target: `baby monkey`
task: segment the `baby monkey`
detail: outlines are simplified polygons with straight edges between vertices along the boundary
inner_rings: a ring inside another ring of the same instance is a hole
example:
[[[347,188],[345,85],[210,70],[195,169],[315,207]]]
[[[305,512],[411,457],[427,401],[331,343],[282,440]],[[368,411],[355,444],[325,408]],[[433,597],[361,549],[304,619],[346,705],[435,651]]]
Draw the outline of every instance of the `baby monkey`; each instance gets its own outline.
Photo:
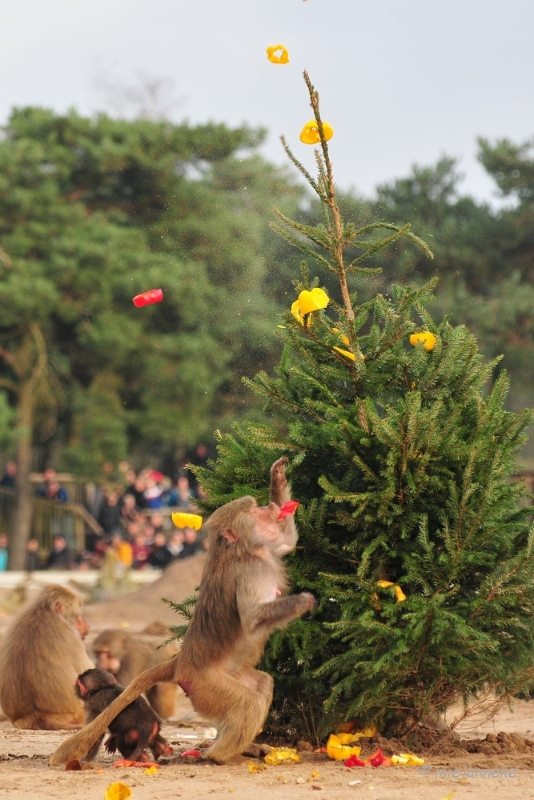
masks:
[[[147,748],[151,749],[155,760],[174,751],[160,733],[161,721],[143,698],[138,697],[120,713],[109,725],[110,736],[105,744],[105,749],[110,753],[120,752],[125,759],[138,762],[147,762],[148,758],[145,752]],[[91,722],[125,690],[111,673],[99,668],[87,670],[78,676],[75,689],[84,704],[86,715],[86,723]],[[90,761],[94,759],[103,740],[103,735],[87,754],[85,760]]]

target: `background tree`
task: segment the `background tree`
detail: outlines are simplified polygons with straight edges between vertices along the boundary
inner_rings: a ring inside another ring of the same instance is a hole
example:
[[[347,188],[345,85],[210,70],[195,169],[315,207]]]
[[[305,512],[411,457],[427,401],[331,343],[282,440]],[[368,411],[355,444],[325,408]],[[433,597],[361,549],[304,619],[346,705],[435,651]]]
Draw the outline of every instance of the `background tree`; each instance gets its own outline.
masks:
[[[98,476],[103,463],[131,454],[146,458],[148,452],[162,456],[178,444],[192,445],[240,408],[234,374],[237,364],[241,374],[273,360],[277,342],[265,340],[266,320],[275,307],[262,301],[263,281],[270,281],[265,207],[276,198],[290,207],[301,195],[281,172],[250,153],[260,143],[263,133],[212,125],[194,127],[165,122],[112,120],[103,115],[91,121],[72,112],[65,117],[39,108],[14,111],[0,142],[0,241],[3,253],[0,298],[4,311],[0,322],[1,380],[17,413],[17,512],[10,562],[14,569],[21,564],[29,528],[31,498],[28,477],[35,445],[43,463],[52,440],[65,443],[62,465]],[[165,303],[140,310],[132,307],[131,296],[157,285],[164,289]]]
[[[305,75],[320,136],[317,181],[287,152],[320,197],[324,222],[311,227],[279,215],[286,238],[338,279],[337,293],[311,311],[303,294],[284,321],[284,352],[274,377],[262,372],[247,384],[267,402],[273,425],[248,424],[220,437],[219,457],[212,470],[198,470],[213,507],[245,493],[266,496],[266,474],[274,453],[291,457],[293,495],[303,503],[298,509],[299,547],[289,560],[294,584],[315,593],[320,603],[312,621],[298,621],[273,638],[263,665],[277,677],[270,729],[302,735],[350,718],[377,722],[382,733],[407,733],[429,712],[438,713],[452,703],[493,691],[502,698],[516,691],[533,671],[534,534],[528,523],[528,509],[519,507],[524,488],[509,481],[531,413],[516,414],[502,409],[509,382],[503,374],[486,390],[496,364],[484,361],[473,335],[463,326],[434,322],[428,311],[433,283],[417,288],[394,286],[364,302],[348,291],[348,275],[358,272],[362,282],[369,279],[361,264],[394,243],[423,244],[404,226],[381,222],[360,225],[343,219],[335,194],[330,162],[319,113],[318,97]],[[297,293],[313,288],[306,266]]]

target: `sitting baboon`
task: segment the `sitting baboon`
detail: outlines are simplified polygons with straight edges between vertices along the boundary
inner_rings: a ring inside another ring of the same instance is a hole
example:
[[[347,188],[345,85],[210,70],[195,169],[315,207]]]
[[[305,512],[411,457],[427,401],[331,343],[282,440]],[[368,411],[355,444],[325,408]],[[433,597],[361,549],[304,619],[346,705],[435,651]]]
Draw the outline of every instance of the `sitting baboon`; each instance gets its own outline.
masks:
[[[94,641],[92,646],[98,667],[113,674],[120,685],[126,687],[142,672],[167,660],[177,652],[175,648],[163,649],[157,649],[152,646],[137,639],[128,632],[120,629],[108,629],[99,634]],[[146,697],[149,703],[160,718],[167,719],[173,715],[175,707],[176,693],[176,686],[172,684],[157,684],[146,690]]]
[[[90,628],[81,615],[82,602],[78,596],[69,589],[58,585],[50,585],[43,589],[35,601],[16,618],[6,634],[0,648],[0,704],[5,715],[16,728],[53,730],[78,728],[83,724],[85,716],[83,706],[74,689],[77,676],[92,665],[82,641]]]
[[[66,763],[72,759],[81,759],[95,744],[118,713],[156,682],[174,682],[179,684],[189,696],[195,709],[219,728],[219,737],[207,751],[205,756],[218,763],[226,763],[249,746],[262,727],[272,701],[273,681],[270,675],[255,669],[271,631],[315,608],[315,600],[309,592],[285,597],[288,581],[282,557],[296,548],[297,536],[293,516],[280,517],[280,506],[291,498],[285,474],[286,458],[280,458],[271,468],[270,505],[260,508],[252,497],[244,497],[226,504],[213,513],[206,525],[209,535],[209,545],[197,603],[180,651],[175,658],[140,675],[109,707],[84,729],[64,742],[50,758],[50,765]]]

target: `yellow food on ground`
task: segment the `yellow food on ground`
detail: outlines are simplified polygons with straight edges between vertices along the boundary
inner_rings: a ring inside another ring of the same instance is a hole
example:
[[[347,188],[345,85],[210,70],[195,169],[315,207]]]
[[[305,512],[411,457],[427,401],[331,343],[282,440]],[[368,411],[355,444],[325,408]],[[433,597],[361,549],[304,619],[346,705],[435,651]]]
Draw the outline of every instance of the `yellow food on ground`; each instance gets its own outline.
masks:
[[[251,763],[248,768],[249,768],[249,772],[254,773],[252,774],[257,773],[265,770],[266,768],[265,764],[261,763],[257,764]]]
[[[289,748],[281,747],[279,748],[273,748],[264,758],[265,763],[269,765],[274,766],[284,763],[300,763],[300,758],[295,748]]]
[[[352,746],[348,743],[357,741],[360,736],[347,733],[340,733],[338,734],[331,734],[328,740],[326,747],[327,754],[331,759],[339,761],[348,759],[353,755],[359,756],[362,747],[356,746]]]
[[[129,800],[132,796],[132,792],[131,788],[127,785],[121,782],[116,782],[109,785],[106,789],[104,795],[105,800]]]

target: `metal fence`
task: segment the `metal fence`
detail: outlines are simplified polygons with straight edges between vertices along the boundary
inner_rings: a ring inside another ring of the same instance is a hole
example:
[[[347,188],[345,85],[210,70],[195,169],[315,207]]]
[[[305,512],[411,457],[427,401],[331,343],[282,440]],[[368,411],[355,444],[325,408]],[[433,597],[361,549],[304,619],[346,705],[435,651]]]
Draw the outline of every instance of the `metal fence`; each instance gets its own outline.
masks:
[[[60,535],[64,536],[69,546],[74,553],[79,553],[85,548],[85,536],[87,529],[99,534],[103,533],[102,528],[83,505],[76,503],[59,503],[41,498],[32,497],[32,513],[31,536],[39,541],[40,551],[49,553],[52,548],[54,536]],[[15,505],[15,490],[0,486],[0,531],[10,536],[13,528]]]

